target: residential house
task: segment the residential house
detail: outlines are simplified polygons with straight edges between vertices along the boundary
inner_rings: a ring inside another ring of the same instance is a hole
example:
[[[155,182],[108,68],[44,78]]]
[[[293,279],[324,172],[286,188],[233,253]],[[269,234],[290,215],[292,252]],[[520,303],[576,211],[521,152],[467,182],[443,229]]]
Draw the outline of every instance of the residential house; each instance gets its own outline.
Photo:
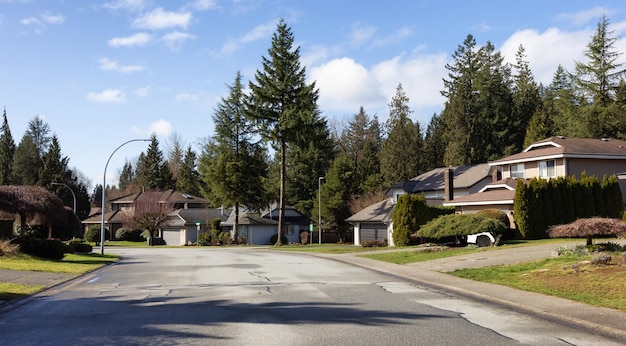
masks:
[[[211,208],[209,202],[205,199],[173,190],[160,191],[159,201],[165,203],[171,203],[175,209],[167,223],[162,229],[160,236],[169,245],[184,245],[190,242],[196,242],[199,232],[210,229],[211,222],[214,218],[218,217],[225,221],[230,211],[222,208]],[[116,231],[123,226],[128,213],[134,211],[134,205],[142,198],[143,192],[139,192],[108,200],[105,216],[105,227],[114,237]],[[101,209],[97,208],[87,219],[82,221],[85,230],[91,225],[101,225],[102,219]]]
[[[247,244],[254,244],[259,245],[266,244],[270,244],[270,238],[278,233],[279,208],[275,205],[266,210],[258,212],[242,209],[239,210],[238,231],[238,236],[246,239]],[[312,220],[298,211],[294,207],[286,206],[284,212],[284,233],[289,243],[300,243],[300,232],[309,231]],[[231,230],[234,225],[235,212],[231,212],[228,218],[222,225],[224,230]]]
[[[391,219],[398,195],[408,193],[423,193],[429,206],[441,206],[447,201],[451,200],[453,196],[466,196],[478,192],[494,180],[499,179],[500,175],[499,168],[484,164],[475,165],[439,168],[429,171],[407,181],[401,182],[391,187],[386,194],[389,198],[365,208],[347,219],[354,227],[354,244],[358,245],[365,241],[380,240],[387,239],[389,245],[393,246],[392,234],[393,230]]]
[[[528,179],[538,177],[547,179],[565,176],[573,176],[580,177],[584,171],[588,176],[595,176],[601,179],[605,176],[614,175],[621,176],[626,170],[626,142],[621,140],[606,138],[599,139],[577,138],[568,138],[560,136],[555,136],[533,143],[522,152],[488,163],[490,167],[497,167],[502,173],[502,180],[486,186],[477,193],[464,196],[456,196],[450,201],[443,204],[447,206],[454,206],[458,213],[470,213],[489,208],[496,208],[505,212],[512,218],[516,179]],[[626,202],[626,179],[620,179],[619,182],[622,193],[622,200]]]

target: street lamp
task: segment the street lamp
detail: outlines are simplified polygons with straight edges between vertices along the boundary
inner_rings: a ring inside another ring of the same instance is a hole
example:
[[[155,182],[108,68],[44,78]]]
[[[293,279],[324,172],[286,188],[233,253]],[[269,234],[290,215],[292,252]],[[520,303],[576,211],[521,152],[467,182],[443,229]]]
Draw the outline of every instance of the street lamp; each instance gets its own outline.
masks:
[[[102,216],[101,225],[101,255],[104,255],[105,231],[105,211],[106,179],[106,172],[109,162],[114,154],[123,146],[129,143],[139,141],[152,141],[149,139],[133,139],[123,143],[114,150],[109,157],[106,163],[104,170],[103,178],[102,193],[102,199],[101,212]]]
[[[318,180],[318,225],[319,235],[318,244],[321,245],[322,234],[321,219],[321,181],[325,179],[324,177],[319,177]]]
[[[55,186],[63,186],[69,189],[72,194],[73,200],[73,209],[75,215],[76,213],[76,197],[74,191],[67,185],[63,183],[61,183],[53,182],[52,185]]]

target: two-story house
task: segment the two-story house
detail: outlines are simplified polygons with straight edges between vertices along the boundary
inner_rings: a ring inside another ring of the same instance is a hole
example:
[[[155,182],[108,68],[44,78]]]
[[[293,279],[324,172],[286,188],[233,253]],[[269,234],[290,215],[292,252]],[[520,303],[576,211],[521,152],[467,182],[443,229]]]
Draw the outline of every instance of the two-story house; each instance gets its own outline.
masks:
[[[489,208],[495,208],[504,211],[511,217],[517,179],[528,179],[538,177],[547,179],[565,176],[573,176],[580,177],[584,171],[588,176],[595,176],[601,179],[605,176],[616,175],[620,178],[626,170],[626,141],[606,138],[599,139],[577,138],[568,138],[561,136],[555,136],[533,143],[522,152],[487,163],[492,167],[498,167],[502,174],[502,180],[489,184],[476,193],[464,196],[456,196],[450,201],[443,203],[447,206],[454,206],[458,213],[470,213]],[[622,192],[622,200],[626,202],[626,180],[619,179]]]

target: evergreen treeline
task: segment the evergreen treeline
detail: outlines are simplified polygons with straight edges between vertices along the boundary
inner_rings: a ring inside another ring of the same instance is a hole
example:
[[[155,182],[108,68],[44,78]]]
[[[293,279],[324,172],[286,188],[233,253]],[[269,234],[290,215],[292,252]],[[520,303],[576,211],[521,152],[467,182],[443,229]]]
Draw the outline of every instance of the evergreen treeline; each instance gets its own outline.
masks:
[[[414,120],[408,96],[399,82],[389,105],[389,113],[384,122],[360,106],[344,126],[331,129],[317,104],[319,92],[315,84],[306,82],[306,68],[300,64],[300,47],[293,47],[294,35],[283,19],[278,24],[266,55],[261,58],[261,67],[247,84],[238,72],[228,94],[216,107],[212,115],[216,133],[205,139],[198,154],[175,137],[164,154],[154,134],[147,150],[132,162],[124,163],[117,186],[107,186],[107,196],[147,189],[174,189],[194,195],[201,194],[216,205],[235,206],[256,209],[276,202],[280,206],[291,205],[316,220],[320,209],[324,220],[322,227],[344,234],[350,228],[345,222],[346,216],[354,212],[349,206],[377,202],[389,186],[438,167],[482,163],[518,152],[532,142],[554,135],[595,138],[602,137],[626,138],[626,95],[625,70],[618,60],[620,54],[615,47],[616,40],[607,17],[602,17],[586,48],[584,61],[577,61],[574,72],[557,67],[550,85],[541,85],[535,81],[523,47],[519,46],[514,64],[505,64],[502,54],[489,42],[481,46],[469,34],[453,53],[441,92],[446,99],[441,112],[433,115],[426,126]],[[68,191],[61,186],[52,186],[50,182],[62,182],[80,192],[80,214],[88,210],[86,193],[78,172],[67,167],[68,158],[62,156],[58,140],[38,117],[32,121],[27,132],[17,146],[13,143],[5,114],[0,141],[0,184],[42,185],[53,189],[69,206]],[[103,186],[95,186],[93,202],[99,204]]]

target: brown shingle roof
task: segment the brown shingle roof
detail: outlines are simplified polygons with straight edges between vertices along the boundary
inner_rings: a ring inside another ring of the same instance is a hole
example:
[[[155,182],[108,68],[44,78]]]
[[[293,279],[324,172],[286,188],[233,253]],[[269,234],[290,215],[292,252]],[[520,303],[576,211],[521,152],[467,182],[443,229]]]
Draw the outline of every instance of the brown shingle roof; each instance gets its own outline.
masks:
[[[541,141],[533,143],[521,153],[516,154],[488,163],[492,166],[511,163],[533,161],[540,158],[579,157],[617,159],[626,159],[626,141],[614,139],[569,138],[558,136],[547,138]]]
[[[348,218],[346,221],[351,222],[386,222],[391,218],[391,214],[395,206],[392,202],[393,199],[389,198],[382,201],[369,206]]]

